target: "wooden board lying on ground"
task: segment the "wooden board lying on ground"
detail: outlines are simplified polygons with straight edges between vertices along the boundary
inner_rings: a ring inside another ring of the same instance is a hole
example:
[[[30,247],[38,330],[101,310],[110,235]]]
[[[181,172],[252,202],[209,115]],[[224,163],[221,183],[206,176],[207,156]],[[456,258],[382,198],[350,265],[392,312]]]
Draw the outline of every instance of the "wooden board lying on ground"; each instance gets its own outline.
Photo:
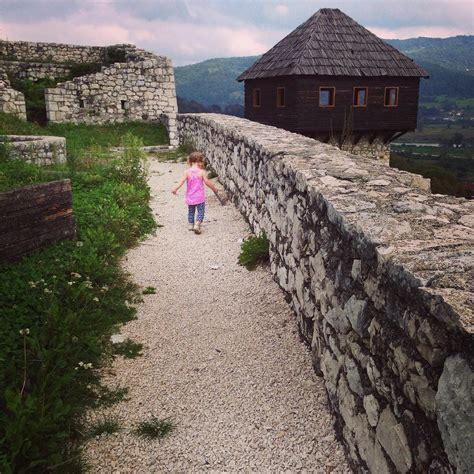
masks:
[[[61,240],[75,238],[75,227],[72,206],[72,200],[70,180],[59,180],[20,188],[0,194],[0,262],[7,262],[14,261],[31,252]]]

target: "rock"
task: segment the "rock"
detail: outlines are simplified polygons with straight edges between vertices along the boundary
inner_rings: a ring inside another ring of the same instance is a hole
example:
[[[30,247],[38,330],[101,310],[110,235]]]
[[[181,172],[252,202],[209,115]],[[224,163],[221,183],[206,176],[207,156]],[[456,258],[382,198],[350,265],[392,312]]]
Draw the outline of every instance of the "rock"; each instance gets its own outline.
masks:
[[[113,334],[110,339],[112,343],[113,344],[117,344],[125,342],[127,338],[126,337],[125,335],[119,334]]]
[[[344,314],[350,322],[353,329],[362,337],[366,331],[369,322],[366,310],[367,304],[366,300],[359,300],[353,295],[347,302],[344,307]]]
[[[438,383],[438,389],[436,397],[437,422],[449,461],[454,465],[459,473],[472,473],[474,468],[474,373],[468,362],[458,354],[447,358],[444,365],[443,371]]]
[[[413,461],[407,438],[402,424],[398,422],[388,406],[382,412],[377,426],[376,435],[377,439],[385,450],[396,467],[398,472],[403,474],[408,472],[411,468]]]
[[[379,415],[380,407],[378,402],[376,398],[371,394],[364,397],[363,402],[369,424],[373,427],[377,426]]]

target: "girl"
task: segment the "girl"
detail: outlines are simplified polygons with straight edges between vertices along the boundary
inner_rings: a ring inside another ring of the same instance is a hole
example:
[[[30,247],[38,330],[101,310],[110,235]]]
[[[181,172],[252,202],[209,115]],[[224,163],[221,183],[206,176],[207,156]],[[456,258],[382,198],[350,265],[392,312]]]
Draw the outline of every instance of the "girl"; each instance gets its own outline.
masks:
[[[188,158],[188,168],[179,182],[171,191],[175,195],[182,185],[186,182],[186,186],[185,201],[188,206],[188,216],[189,230],[193,231],[197,234],[201,234],[201,225],[204,218],[205,204],[205,195],[204,184],[210,188],[217,195],[217,189],[207,176],[204,166],[203,154],[199,152],[192,152]],[[197,220],[195,223],[195,213],[197,209]]]

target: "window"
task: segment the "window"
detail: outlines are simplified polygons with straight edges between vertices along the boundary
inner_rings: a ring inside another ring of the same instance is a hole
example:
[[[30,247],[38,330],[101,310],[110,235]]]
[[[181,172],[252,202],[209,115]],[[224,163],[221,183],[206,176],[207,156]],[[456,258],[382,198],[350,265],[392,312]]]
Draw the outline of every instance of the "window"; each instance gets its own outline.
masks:
[[[79,102],[79,107],[81,108],[85,108],[85,101],[84,99],[80,99]]]
[[[398,103],[399,87],[387,87],[385,88],[384,101],[384,105],[387,107],[397,107]]]
[[[124,110],[128,110],[129,108],[129,102],[125,100],[121,100],[121,109]]]
[[[320,87],[319,92],[319,106],[322,107],[334,107],[335,105],[335,91],[336,93],[335,87]]]
[[[285,88],[283,87],[278,87],[277,90],[277,107],[285,107]]]
[[[368,93],[368,88],[366,87],[354,87],[353,104],[354,107],[366,107],[367,105]]]
[[[253,89],[253,107],[260,107],[261,103],[260,89]]]

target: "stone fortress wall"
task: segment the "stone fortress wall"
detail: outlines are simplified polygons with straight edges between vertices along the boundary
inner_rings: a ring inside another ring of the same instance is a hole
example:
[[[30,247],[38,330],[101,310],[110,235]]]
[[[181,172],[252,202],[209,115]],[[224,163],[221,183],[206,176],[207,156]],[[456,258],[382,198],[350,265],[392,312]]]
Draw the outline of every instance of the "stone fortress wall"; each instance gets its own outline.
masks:
[[[19,159],[26,162],[41,165],[48,165],[66,162],[66,140],[64,137],[44,136],[11,135],[5,136],[0,136],[0,144],[6,144],[9,151],[9,157],[15,159]]]
[[[465,473],[474,471],[474,307],[474,201],[429,193],[426,181],[415,175],[387,167],[368,158],[356,157],[329,145],[279,129],[233,117],[210,114],[177,115],[180,142],[188,142],[204,153],[234,202],[256,232],[265,231],[270,241],[271,272],[291,301],[303,339],[310,345],[317,374],[323,376],[336,421],[336,427],[357,472],[452,472]]]
[[[166,114],[171,146],[177,144],[176,121],[177,107],[173,67],[170,59],[139,49],[132,45],[116,45],[107,47],[83,46],[49,43],[14,42],[0,41],[0,70],[7,70],[18,78],[35,80],[46,77],[54,79],[66,76],[70,73],[69,64],[101,63],[105,64],[99,72],[78,77],[45,90],[47,120],[54,122],[96,123],[117,122],[132,120],[159,121]],[[0,102],[12,102],[8,95],[2,94]],[[119,62],[113,62],[118,52],[120,57]]]

